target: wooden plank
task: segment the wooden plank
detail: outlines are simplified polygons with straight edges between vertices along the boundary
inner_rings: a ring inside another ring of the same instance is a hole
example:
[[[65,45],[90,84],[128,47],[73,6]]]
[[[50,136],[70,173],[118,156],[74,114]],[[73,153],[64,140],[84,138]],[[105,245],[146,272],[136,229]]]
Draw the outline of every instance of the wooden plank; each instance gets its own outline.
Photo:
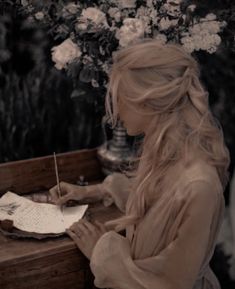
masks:
[[[0,196],[8,190],[10,190],[19,194],[23,194],[33,192],[50,189],[49,188],[56,184],[53,155],[43,157],[0,164]],[[59,154],[57,156],[57,160],[59,172],[60,180],[75,183],[79,180],[79,175],[84,175],[87,180],[90,181],[100,180],[104,177],[102,173],[99,161],[96,155],[97,149],[93,149],[91,150],[83,150]]]
[[[64,252],[76,249],[74,242],[67,236],[63,236],[55,238],[50,238],[41,240],[29,239],[13,239],[5,236],[0,233],[0,271],[4,268],[8,266],[19,264],[23,262],[30,262],[35,259],[41,258],[45,256],[60,254]],[[118,217],[122,216],[122,213],[117,209],[115,205],[108,207],[104,207],[100,202],[95,204],[90,204],[88,210],[91,222],[94,222],[94,220],[98,220],[103,223],[108,220],[114,219]]]
[[[30,262],[24,262],[20,263],[20,266],[15,264],[16,265],[7,266],[0,271],[0,288],[38,288],[71,288],[71,286],[67,287],[69,284],[69,279],[71,274],[76,273],[74,277],[73,284],[74,287],[74,280],[77,280],[77,286],[74,288],[83,288],[81,284],[84,284],[84,270],[88,269],[88,261],[75,247],[73,250],[66,251],[59,254],[55,254],[35,259]],[[9,278],[10,275],[14,278]]]
[[[88,267],[87,269],[78,270],[74,267],[73,271],[64,272],[63,269],[67,267],[68,263],[64,261],[61,265],[61,271],[59,267],[56,259],[54,259],[52,264],[47,265],[48,259],[45,258],[39,265],[37,263],[33,264],[32,263],[29,269],[29,264],[23,264],[20,270],[14,266],[11,269],[4,272],[6,276],[10,276],[13,278],[5,278],[0,275],[0,287],[4,289],[68,289],[84,289],[86,281],[85,280],[85,270],[89,271]],[[70,256],[70,261],[72,265],[79,264],[74,257]]]

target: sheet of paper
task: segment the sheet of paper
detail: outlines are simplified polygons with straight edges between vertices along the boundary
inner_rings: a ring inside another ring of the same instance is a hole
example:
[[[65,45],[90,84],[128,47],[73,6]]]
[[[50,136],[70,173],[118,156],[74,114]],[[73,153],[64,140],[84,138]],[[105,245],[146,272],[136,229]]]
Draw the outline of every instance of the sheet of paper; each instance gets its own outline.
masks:
[[[63,213],[61,212],[60,207],[52,204],[40,203],[35,202],[11,192],[8,192],[0,198],[0,220],[8,219],[13,221],[15,227],[23,231],[39,233],[43,234],[52,233],[61,233],[65,231],[65,229],[71,226],[73,222],[78,221],[83,215],[87,209],[88,205],[79,206],[68,208],[64,208]]]
[[[64,226],[66,229],[70,227],[74,222],[76,222],[83,217],[84,214],[88,207],[88,205],[82,205],[78,206],[72,207],[67,207],[63,208],[63,214]]]

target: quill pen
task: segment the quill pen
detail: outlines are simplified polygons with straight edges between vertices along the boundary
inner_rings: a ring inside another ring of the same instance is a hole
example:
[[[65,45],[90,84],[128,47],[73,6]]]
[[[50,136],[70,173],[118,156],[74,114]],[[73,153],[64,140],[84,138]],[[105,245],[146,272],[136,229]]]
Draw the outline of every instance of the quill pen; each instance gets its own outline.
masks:
[[[54,163],[56,176],[57,188],[59,197],[61,198],[61,191],[59,178],[58,169],[56,155],[54,151]],[[61,210],[62,212],[63,210],[63,205],[60,206]]]

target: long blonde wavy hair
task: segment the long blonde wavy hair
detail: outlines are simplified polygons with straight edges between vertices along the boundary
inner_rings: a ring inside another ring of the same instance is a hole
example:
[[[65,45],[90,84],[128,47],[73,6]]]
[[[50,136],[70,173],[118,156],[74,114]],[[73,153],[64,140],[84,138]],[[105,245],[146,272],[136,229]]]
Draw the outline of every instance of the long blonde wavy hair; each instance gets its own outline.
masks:
[[[197,61],[178,44],[163,44],[151,39],[119,50],[113,56],[113,62],[106,98],[106,109],[107,115],[111,120],[114,128],[118,118],[118,98],[120,97],[124,103],[130,105],[143,115],[151,115],[151,121],[145,135],[136,167],[132,174],[134,178],[132,192],[126,207],[126,215],[121,218],[107,222],[106,225],[114,226],[116,231],[120,231],[129,225],[134,224],[141,220],[153,201],[162,192],[161,184],[169,168],[180,160],[184,160],[186,165],[190,160],[190,156],[195,149],[200,153],[200,157],[204,158],[207,162],[216,168],[224,190],[229,179],[228,169],[230,161],[229,152],[225,144],[222,128],[218,120],[213,116],[208,104],[208,93],[200,83],[200,70]]]

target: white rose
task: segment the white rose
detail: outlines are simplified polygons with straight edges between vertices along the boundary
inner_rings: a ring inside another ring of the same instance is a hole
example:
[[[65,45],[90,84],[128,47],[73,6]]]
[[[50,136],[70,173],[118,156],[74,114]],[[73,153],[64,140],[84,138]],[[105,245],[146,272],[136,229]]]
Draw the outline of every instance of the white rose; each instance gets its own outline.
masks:
[[[106,19],[106,15],[101,11],[99,9],[92,7],[88,7],[90,8],[83,9],[81,16],[86,19],[88,19],[95,23],[96,25],[105,24],[103,25],[108,26]]]
[[[111,7],[110,9],[109,7],[108,13],[112,19],[113,17],[117,23],[118,22],[119,22],[121,18],[121,14],[118,8],[116,7]]]
[[[75,58],[77,58],[81,56],[81,51],[79,47],[69,38],[67,39],[59,45],[54,47],[51,49],[52,53],[52,59],[55,63],[55,67],[60,70],[67,67],[67,64],[72,62]]]
[[[77,4],[73,3],[71,3],[67,4],[62,10],[62,14],[63,13],[67,14],[68,11],[70,14],[76,14],[78,10],[79,6]]]
[[[136,8],[136,0],[117,0],[117,1],[119,8],[123,9],[128,8]]]
[[[172,24],[168,17],[166,18],[162,18],[159,23],[159,29],[160,31],[165,30],[166,30],[171,27]]]
[[[118,30],[117,31],[116,35],[115,35],[118,40],[119,38],[119,43],[121,47],[124,47],[135,41],[140,38],[144,36],[145,29],[145,25],[141,19],[130,18],[126,18],[123,22],[123,26]]]
[[[87,30],[88,24],[88,22],[86,20],[82,21],[82,19],[78,21],[75,25],[75,30],[78,31],[83,31]]]
[[[44,17],[44,13],[40,11],[40,12],[35,13],[35,15],[34,15],[37,20],[42,20]]]

